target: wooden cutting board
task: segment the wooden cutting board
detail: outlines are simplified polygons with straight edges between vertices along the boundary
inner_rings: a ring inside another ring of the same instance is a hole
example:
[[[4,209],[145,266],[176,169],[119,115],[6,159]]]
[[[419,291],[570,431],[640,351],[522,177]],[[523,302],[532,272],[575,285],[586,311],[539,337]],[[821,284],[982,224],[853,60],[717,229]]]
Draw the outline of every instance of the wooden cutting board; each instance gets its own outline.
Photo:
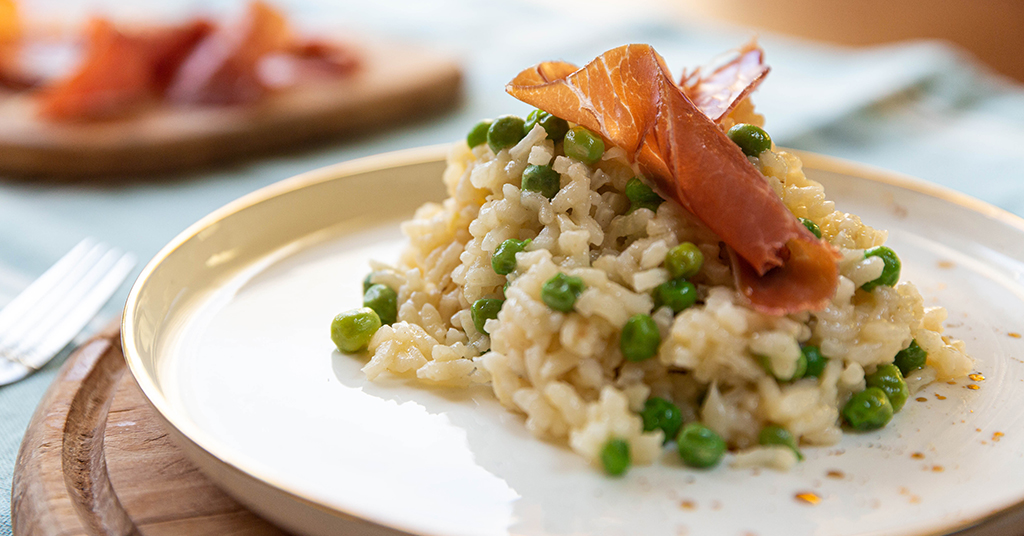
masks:
[[[124,119],[99,122],[71,124],[42,122],[35,117],[35,105],[29,94],[0,92],[0,175],[57,180],[69,180],[93,177],[118,177],[165,173],[261,155],[332,138],[369,132],[448,110],[460,100],[462,71],[455,58],[421,47],[366,40],[353,47],[361,53],[362,67],[352,76],[332,81],[323,81],[274,93],[253,106],[155,107]]]
[[[75,351],[64,364],[34,414],[24,438],[16,462],[12,494],[12,519],[14,536],[107,536],[140,535],[161,536],[286,535],[283,531],[256,516],[214,486],[181,453],[164,431],[163,426],[126,368],[121,349],[118,325],[113,325]]]

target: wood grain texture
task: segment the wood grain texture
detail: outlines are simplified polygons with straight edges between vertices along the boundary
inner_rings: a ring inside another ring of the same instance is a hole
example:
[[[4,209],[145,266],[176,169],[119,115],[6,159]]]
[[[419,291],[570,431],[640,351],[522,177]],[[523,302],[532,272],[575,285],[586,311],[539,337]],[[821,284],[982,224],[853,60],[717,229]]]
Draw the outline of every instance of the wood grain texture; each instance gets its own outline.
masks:
[[[117,326],[112,326],[76,350],[65,363],[31,419],[17,459],[12,492],[12,518],[14,534],[18,536],[231,535],[281,536],[285,533],[245,509],[205,478],[172,442],[125,366]]]
[[[278,92],[251,106],[153,107],[126,119],[85,123],[53,123],[38,121],[30,94],[0,94],[0,174],[48,180],[71,180],[100,177],[107,178],[160,174],[267,154],[341,136],[359,134],[446,111],[460,100],[462,70],[455,59],[420,47],[367,41],[354,48],[360,51],[363,65],[353,76],[337,80],[317,82]]]

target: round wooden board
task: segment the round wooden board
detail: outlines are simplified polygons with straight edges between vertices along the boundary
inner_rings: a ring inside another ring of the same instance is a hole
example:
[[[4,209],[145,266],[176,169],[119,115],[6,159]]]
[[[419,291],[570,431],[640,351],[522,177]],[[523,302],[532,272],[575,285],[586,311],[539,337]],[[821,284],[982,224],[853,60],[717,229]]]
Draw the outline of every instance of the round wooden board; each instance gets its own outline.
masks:
[[[113,325],[76,350],[61,369],[34,414],[24,438],[15,467],[12,496],[13,533],[17,536],[129,535],[190,536],[243,534],[252,535],[286,535],[283,531],[256,516],[214,486],[176,447],[126,368],[121,350],[119,327]]]
[[[444,112],[459,102],[462,76],[460,64],[451,56],[420,47],[366,39],[351,47],[359,52],[362,64],[354,74],[337,80],[311,83],[273,93],[252,106],[154,107],[123,119],[81,123],[54,123],[37,120],[35,103],[30,94],[0,92],[0,173],[10,176],[54,180],[108,178],[167,173],[276,152],[332,138],[370,132],[400,123]]]

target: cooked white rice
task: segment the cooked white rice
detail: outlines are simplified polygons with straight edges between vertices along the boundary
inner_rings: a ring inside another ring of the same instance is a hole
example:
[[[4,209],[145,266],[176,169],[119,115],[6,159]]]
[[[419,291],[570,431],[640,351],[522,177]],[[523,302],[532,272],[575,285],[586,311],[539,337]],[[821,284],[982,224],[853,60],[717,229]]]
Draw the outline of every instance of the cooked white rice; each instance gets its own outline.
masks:
[[[865,388],[865,374],[893,361],[895,354],[915,340],[928,354],[926,366],[906,379],[912,392],[930,382],[964,376],[973,367],[962,342],[942,337],[943,308],[926,306],[912,282],[877,287],[869,293],[856,289],[881,275],[882,259],[864,256],[864,249],[884,244],[887,234],[863,224],[857,216],[837,211],[819,184],[805,177],[798,157],[775,148],[751,160],[792,213],[819,224],[823,237],[842,253],[838,291],[825,310],[780,317],[764,315],[744,306],[734,287],[728,258],[716,235],[675,203],[667,200],[654,212],[642,208],[629,213],[624,184],[638,174],[620,148],[609,148],[594,167],[561,155],[539,125],[515,146],[494,155],[485,143],[471,150],[464,141],[453,146],[443,178],[450,197],[440,204],[426,203],[402,228],[410,242],[395,267],[374,263],[374,281],[398,290],[398,322],[381,328],[370,341],[371,360],[363,369],[371,380],[384,373],[413,376],[425,382],[453,386],[488,383],[505,408],[525,415],[525,425],[535,436],[562,441],[593,463],[610,437],[629,442],[633,463],[651,463],[662,450],[662,431],[644,432],[639,412],[650,395],[660,396],[679,404],[687,421],[698,419],[722,436],[733,449],[747,450],[733,458],[733,466],[759,465],[786,468],[797,460],[789,449],[756,447],[758,433],[767,423],[785,427],[803,444],[829,445],[841,437],[840,409],[852,394]],[[697,243],[706,261],[694,279],[701,301],[675,316],[667,306],[654,311],[650,290],[671,278],[662,264],[668,250],[683,242]],[[629,316],[650,313],[661,331],[662,342],[655,360],[626,362],[619,349],[619,334]],[[580,277],[587,285],[570,313],[555,312],[540,300],[541,285],[558,272]],[[765,371],[755,355],[765,356],[784,377],[797,366],[801,344],[816,344],[829,361],[821,377],[781,383]],[[526,164],[551,165],[561,175],[561,188],[553,199],[518,188]],[[526,251],[517,255],[517,270],[508,276],[497,275],[490,265],[494,249],[506,239],[533,239]],[[506,298],[497,319],[486,321],[490,337],[475,330],[469,307],[479,298],[502,298]],[[735,122],[764,123],[746,100],[722,124],[725,129]]]

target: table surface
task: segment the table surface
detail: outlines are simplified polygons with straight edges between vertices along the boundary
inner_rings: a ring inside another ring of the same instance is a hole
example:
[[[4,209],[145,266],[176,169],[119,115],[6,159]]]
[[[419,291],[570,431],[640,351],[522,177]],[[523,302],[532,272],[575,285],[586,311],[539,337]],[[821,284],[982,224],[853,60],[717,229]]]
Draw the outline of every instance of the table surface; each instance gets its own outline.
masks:
[[[126,177],[116,183],[59,185],[8,181],[0,176],[0,307],[82,238],[90,235],[131,251],[146,261],[185,227],[222,205],[250,191],[307,170],[376,153],[456,140],[479,119],[509,113],[525,115],[530,108],[504,93],[503,85],[524,67],[553,58],[582,64],[609,48],[632,41],[653,44],[676,75],[748,40],[754,33],[751,29],[696,22],[654,5],[643,7],[621,5],[610,0],[545,2],[538,0],[438,0],[427,3],[414,0],[338,3],[327,0],[276,1],[302,27],[332,35],[369,34],[432,46],[461,57],[466,71],[464,103],[451,114],[354,139],[267,159],[153,181]],[[913,175],[966,193],[1020,215],[1024,214],[1024,87],[999,77],[962,51],[941,42],[921,41],[861,49],[843,48],[763,33],[759,36],[773,70],[753,100],[767,119],[767,127],[777,144],[837,156]],[[15,456],[29,418],[64,356],[24,382],[0,389],[0,536],[11,533],[8,502]],[[239,3],[226,1],[140,3],[135,7],[114,7],[117,2],[72,2],[68,0],[26,1],[28,13],[60,13],[70,21],[94,11],[131,19],[157,15],[163,20],[201,9],[221,13],[239,9]],[[128,292],[127,283],[92,325],[97,328],[117,314]]]

